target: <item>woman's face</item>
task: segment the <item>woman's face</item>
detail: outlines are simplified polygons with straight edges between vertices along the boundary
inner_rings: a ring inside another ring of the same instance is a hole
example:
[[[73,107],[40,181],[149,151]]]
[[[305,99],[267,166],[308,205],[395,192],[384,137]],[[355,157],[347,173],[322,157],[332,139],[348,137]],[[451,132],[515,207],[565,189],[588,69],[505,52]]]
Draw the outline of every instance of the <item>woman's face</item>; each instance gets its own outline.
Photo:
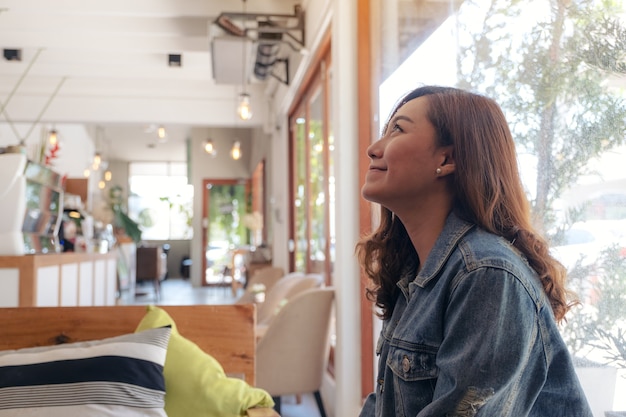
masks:
[[[442,184],[438,180],[437,168],[442,166],[446,159],[443,149],[438,147],[435,142],[435,130],[427,117],[428,97],[419,97],[402,105],[392,117],[381,139],[369,146],[368,155],[371,160],[362,189],[362,194],[365,199],[378,203],[396,213],[403,208],[415,208],[428,202],[428,198],[435,189],[440,190]]]

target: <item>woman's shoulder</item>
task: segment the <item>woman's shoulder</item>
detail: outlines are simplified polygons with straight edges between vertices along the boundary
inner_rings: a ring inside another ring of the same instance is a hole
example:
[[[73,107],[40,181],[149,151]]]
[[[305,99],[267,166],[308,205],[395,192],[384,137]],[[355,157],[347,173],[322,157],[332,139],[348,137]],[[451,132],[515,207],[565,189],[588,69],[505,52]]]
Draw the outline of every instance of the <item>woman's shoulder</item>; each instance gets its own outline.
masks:
[[[501,279],[509,279],[518,281],[532,296],[536,301],[540,303],[542,291],[537,273],[529,264],[525,256],[509,241],[504,238],[477,227],[463,237],[458,246],[459,255],[463,258],[466,274],[471,275],[478,274],[492,276]]]
[[[479,227],[475,227],[460,240],[459,244],[459,248],[465,257],[471,258],[472,264],[492,263],[505,265],[508,263],[528,265],[525,257],[513,244],[513,242],[508,240],[503,237],[487,231]]]

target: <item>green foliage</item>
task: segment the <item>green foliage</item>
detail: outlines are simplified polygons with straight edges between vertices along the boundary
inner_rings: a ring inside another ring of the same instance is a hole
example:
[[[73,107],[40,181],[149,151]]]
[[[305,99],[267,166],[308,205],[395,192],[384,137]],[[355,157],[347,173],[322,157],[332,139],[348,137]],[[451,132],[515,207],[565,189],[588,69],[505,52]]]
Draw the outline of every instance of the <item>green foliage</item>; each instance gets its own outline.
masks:
[[[625,142],[626,124],[626,105],[619,92],[608,86],[609,77],[624,74],[626,67],[623,62],[626,51],[626,32],[613,17],[619,11],[613,2],[585,0],[566,2],[556,0],[538,1],[492,0],[480,23],[480,29],[475,31],[476,19],[459,23],[467,35],[458,38],[471,40],[463,44],[459,56],[459,86],[484,92],[498,100],[506,114],[520,150],[537,158],[536,187],[531,191],[533,212],[539,226],[548,231],[553,225],[552,203],[585,172],[585,167],[589,159]],[[540,10],[545,11],[545,18],[541,20],[521,18],[530,11],[540,17]]]
[[[122,188],[119,186],[113,186],[109,192],[109,205],[114,215],[114,227],[122,229],[135,243],[141,242],[142,232],[139,224],[129,217],[125,211],[123,204],[123,197]]]
[[[114,221],[116,226],[122,228],[125,232],[135,243],[139,243],[141,240],[142,232],[137,222],[133,220],[119,207],[113,207],[114,217]]]
[[[520,153],[533,155],[537,165],[534,189],[528,190],[536,226],[553,234],[552,241],[558,244],[567,225],[559,225],[553,208],[556,200],[585,174],[589,160],[626,142],[626,104],[621,90],[611,82],[626,74],[626,30],[615,16],[623,15],[622,5],[612,0],[488,0],[479,2],[468,0],[463,5],[457,21],[459,26],[459,51],[457,59],[458,87],[481,92],[496,99],[505,113]],[[626,259],[614,248],[608,248],[595,265],[577,264],[569,273],[569,279],[585,303],[570,313],[563,334],[573,353],[626,367]],[[583,207],[567,212],[566,224],[578,220],[585,214]]]
[[[563,337],[575,355],[584,356],[594,349],[602,353],[599,358],[607,364],[626,368],[626,258],[618,246],[613,246],[604,250],[596,266],[583,267],[579,265],[573,268],[569,278],[580,294],[584,294],[590,300],[583,306],[579,306],[577,311],[571,316],[563,330]],[[589,276],[596,276],[590,288],[589,286]]]
[[[246,193],[246,189],[245,185],[239,184],[231,184],[227,185],[213,185],[210,190],[209,201],[209,216],[210,221],[209,230],[210,237],[209,241],[214,240],[222,240],[236,244],[248,243],[248,231],[243,224],[243,216],[247,213],[250,197]]]
[[[176,199],[180,200],[183,198],[178,194],[175,199],[169,197],[160,197],[160,201],[166,202],[168,205],[171,212],[172,208],[177,210],[179,214],[183,215],[185,218],[186,225],[191,228],[193,216],[191,204],[189,203],[184,204],[174,200]]]

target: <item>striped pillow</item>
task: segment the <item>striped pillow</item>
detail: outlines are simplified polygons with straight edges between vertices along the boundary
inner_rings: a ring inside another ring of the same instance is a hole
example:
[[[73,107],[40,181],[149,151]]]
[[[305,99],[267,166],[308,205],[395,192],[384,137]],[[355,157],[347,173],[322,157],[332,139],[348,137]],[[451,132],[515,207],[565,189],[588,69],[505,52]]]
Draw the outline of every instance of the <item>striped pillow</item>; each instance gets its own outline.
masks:
[[[166,417],[164,406],[165,385],[163,375],[163,368],[171,330],[168,326],[142,332],[94,341],[6,351],[0,352],[0,417],[16,416],[43,417],[123,416]]]

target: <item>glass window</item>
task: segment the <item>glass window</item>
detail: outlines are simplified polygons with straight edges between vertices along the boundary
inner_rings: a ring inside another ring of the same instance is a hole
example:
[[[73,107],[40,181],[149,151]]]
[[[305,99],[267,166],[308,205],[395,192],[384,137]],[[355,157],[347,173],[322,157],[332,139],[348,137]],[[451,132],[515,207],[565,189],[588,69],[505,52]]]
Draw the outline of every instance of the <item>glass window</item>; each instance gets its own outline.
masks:
[[[334,163],[333,156],[334,142],[330,120],[330,73],[329,68],[330,54],[326,51],[299,100],[298,105],[290,117],[290,122],[291,183],[292,207],[291,205],[290,270],[312,273],[322,273],[328,285],[332,282],[332,272],[334,268],[334,248],[335,232],[333,212],[334,208]]]
[[[323,275],[326,285],[332,285],[335,256],[334,245],[335,240],[334,211],[335,204],[334,169],[334,141],[330,117],[330,43],[323,48],[319,62],[298,99],[297,105],[289,117],[291,164],[290,162],[291,208],[290,248],[290,270]],[[328,367],[329,374],[334,375],[334,361],[335,331],[333,314],[331,333],[331,346]]]
[[[531,203],[536,226],[550,238],[555,256],[568,268],[570,286],[580,295],[583,305],[570,313],[563,334],[576,361],[578,371],[595,413],[602,417],[605,411],[626,409],[626,377],[626,170],[622,169],[625,160],[626,100],[624,93],[624,44],[626,40],[626,26],[622,3],[585,0],[573,2],[539,0],[535,1],[489,0],[434,2],[398,1],[380,3],[381,34],[379,49],[380,74],[379,99],[381,121],[385,119],[395,102],[404,92],[423,84],[453,85],[483,93],[496,99],[505,112],[517,143],[521,173]],[[608,370],[608,376],[589,377],[591,368]]]
[[[307,209],[309,205],[307,183],[307,149],[306,145],[307,141],[307,120],[304,114],[300,113],[294,118],[292,123],[293,141],[293,169],[296,173],[293,177],[293,203],[292,208],[294,215],[293,221],[294,225],[294,268],[295,271],[306,271],[307,247],[307,228],[308,222]]]
[[[138,221],[142,230],[142,239],[151,240],[192,239],[191,219],[192,221],[193,187],[188,182],[185,163],[155,163],[142,162],[129,164],[129,177],[130,191],[128,201],[129,216]]]
[[[307,147],[309,151],[309,192],[311,200],[309,204],[310,216],[312,220],[311,225],[309,244],[309,259],[311,272],[323,272],[326,258],[326,241],[328,234],[326,227],[326,209],[327,205],[326,196],[326,190],[327,180],[325,172],[326,161],[323,111],[323,103],[320,89],[314,93],[309,105],[309,126]]]

